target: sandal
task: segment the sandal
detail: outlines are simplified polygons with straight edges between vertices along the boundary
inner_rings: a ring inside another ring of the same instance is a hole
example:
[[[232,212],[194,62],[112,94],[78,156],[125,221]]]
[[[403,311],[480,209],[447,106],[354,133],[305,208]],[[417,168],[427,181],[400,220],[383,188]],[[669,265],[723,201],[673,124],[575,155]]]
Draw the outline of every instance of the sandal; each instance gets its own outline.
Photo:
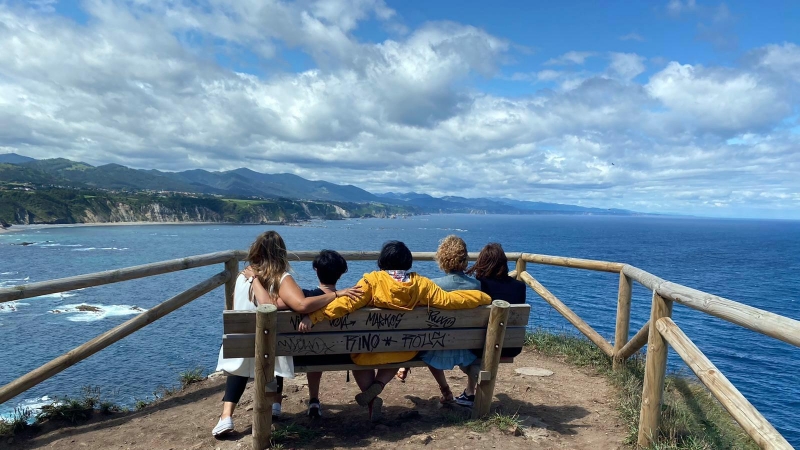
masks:
[[[454,396],[449,386],[441,387],[440,385],[440,390],[442,395],[439,400],[441,404],[453,403],[455,401]]]
[[[407,377],[410,372],[410,367],[408,368],[399,368],[395,376],[397,379],[404,383]]]

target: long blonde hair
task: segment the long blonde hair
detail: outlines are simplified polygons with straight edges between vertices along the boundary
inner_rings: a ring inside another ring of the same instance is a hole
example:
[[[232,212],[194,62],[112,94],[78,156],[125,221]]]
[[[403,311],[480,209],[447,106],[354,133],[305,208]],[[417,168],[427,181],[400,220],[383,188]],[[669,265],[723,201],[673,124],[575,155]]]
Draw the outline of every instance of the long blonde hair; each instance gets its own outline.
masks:
[[[249,251],[247,259],[253,267],[259,280],[266,289],[273,300],[277,299],[279,294],[280,284],[282,275],[291,269],[288,260],[286,246],[283,239],[277,232],[271,230],[260,234],[252,244]]]

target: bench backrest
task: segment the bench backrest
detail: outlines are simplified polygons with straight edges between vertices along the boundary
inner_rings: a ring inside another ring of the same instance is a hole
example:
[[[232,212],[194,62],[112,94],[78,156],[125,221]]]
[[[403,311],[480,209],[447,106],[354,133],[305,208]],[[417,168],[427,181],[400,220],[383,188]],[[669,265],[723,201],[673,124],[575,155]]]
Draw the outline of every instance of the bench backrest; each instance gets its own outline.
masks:
[[[310,333],[296,332],[303,315],[290,311],[279,311],[277,321],[278,334],[276,351],[278,356],[325,355],[339,354],[453,349],[483,349],[491,306],[483,306],[474,309],[448,310],[420,307],[410,311],[402,311],[375,308],[361,309],[341,318],[316,324]],[[223,356],[227,358],[240,358],[253,357],[255,353],[256,311],[225,311],[223,315]],[[522,347],[530,312],[530,305],[511,305],[503,347]]]

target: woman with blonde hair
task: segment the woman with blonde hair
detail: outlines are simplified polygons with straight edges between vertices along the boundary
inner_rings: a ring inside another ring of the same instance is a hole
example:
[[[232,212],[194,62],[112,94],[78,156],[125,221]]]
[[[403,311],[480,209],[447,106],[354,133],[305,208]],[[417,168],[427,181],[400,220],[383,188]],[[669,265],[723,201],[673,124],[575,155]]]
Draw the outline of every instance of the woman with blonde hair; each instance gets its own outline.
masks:
[[[431,280],[445,291],[466,290],[480,290],[481,285],[479,281],[466,275],[464,272],[467,268],[468,260],[468,253],[466,243],[459,237],[455,235],[449,235],[441,240],[435,256],[436,261],[439,267],[446,275],[442,277]],[[475,354],[468,350],[440,350],[423,353],[421,358],[428,366],[431,373],[438,383],[442,395],[440,401],[444,403],[453,401],[454,397],[447,382],[444,370],[451,370],[457,366],[465,368],[471,365],[476,359]],[[400,368],[397,374],[397,378],[404,382],[411,368]]]
[[[357,287],[338,290],[312,297],[306,297],[291,275],[286,246],[281,236],[276,231],[267,231],[258,236],[250,247],[247,259],[250,265],[237,276],[234,295],[234,310],[255,310],[259,304],[274,304],[280,309],[289,309],[302,313],[307,313],[323,308],[338,297],[357,298],[363,291]],[[227,373],[226,388],[223,400],[223,409],[218,423],[211,432],[216,437],[234,431],[232,414],[245,389],[248,378],[254,378],[254,358],[223,358],[221,348],[217,368]],[[280,416],[283,381],[283,377],[294,378],[294,366],[292,357],[276,357],[275,372],[278,391],[272,408],[274,416]]]

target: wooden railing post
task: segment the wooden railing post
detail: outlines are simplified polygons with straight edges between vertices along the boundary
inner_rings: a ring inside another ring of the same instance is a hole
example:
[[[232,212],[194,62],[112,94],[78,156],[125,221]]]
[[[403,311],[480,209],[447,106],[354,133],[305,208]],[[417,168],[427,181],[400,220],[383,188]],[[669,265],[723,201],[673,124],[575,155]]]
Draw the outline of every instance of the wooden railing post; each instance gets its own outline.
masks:
[[[229,273],[230,277],[225,285],[225,310],[233,310],[235,285],[239,270],[239,263],[238,258],[232,258],[225,262],[225,270]]]
[[[638,446],[643,448],[651,445],[657,438],[660,418],[667,359],[668,345],[654,324],[664,317],[671,317],[673,304],[671,300],[663,298],[654,290],[652,299],[651,316],[649,330],[643,387],[638,437]]]
[[[624,358],[618,357],[619,353],[628,341],[629,333],[632,290],[632,279],[620,271],[620,276],[618,292],[618,301],[616,322],[614,348],[613,369],[618,370],[622,365]]]
[[[277,307],[273,305],[261,305],[257,307],[256,320],[255,351],[255,386],[252,436],[253,434],[253,449],[262,450],[270,447],[272,420],[272,405],[276,388],[274,376],[277,336]]]
[[[521,257],[517,259],[516,264],[515,273],[516,271],[516,279],[518,280],[522,280],[521,274],[526,271],[527,262]]]
[[[483,417],[489,414],[495,386],[499,365],[510,309],[510,304],[502,300],[493,300],[487,328],[483,355],[476,393],[476,398],[472,413],[473,418]]]

